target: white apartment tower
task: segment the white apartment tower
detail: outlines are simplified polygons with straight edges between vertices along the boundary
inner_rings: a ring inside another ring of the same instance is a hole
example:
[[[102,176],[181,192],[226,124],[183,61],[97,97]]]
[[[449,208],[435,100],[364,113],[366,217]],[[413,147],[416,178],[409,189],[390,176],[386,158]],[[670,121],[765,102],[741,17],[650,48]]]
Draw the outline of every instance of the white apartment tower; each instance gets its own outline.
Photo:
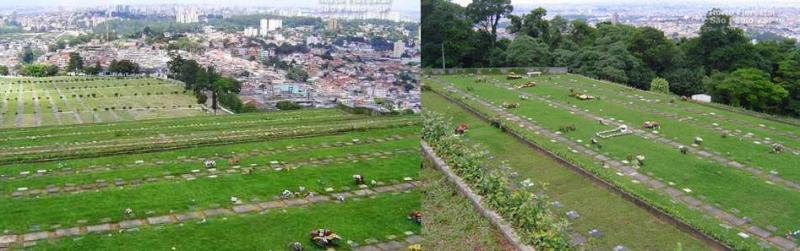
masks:
[[[176,13],[176,22],[179,23],[195,23],[199,22],[199,14],[197,9],[195,8],[179,8]]]
[[[405,50],[405,45],[403,41],[401,40],[397,40],[394,44],[394,48],[392,56],[395,58],[401,58]]]

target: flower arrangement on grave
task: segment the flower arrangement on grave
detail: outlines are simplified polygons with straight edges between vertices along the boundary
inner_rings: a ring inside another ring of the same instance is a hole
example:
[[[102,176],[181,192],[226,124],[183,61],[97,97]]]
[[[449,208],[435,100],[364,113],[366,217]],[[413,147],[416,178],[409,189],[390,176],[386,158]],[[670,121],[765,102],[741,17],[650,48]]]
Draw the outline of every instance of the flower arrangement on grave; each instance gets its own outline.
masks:
[[[559,131],[564,133],[569,132],[576,131],[576,126],[573,124],[569,124],[571,125],[567,125],[559,127]]]
[[[683,154],[687,154],[688,152],[688,148],[685,146],[679,146],[678,148],[681,153]]]
[[[230,200],[232,204],[241,204],[242,202],[239,198],[235,197],[231,196],[233,197],[230,197]]]
[[[287,189],[288,190],[284,190],[281,194],[281,197],[284,198],[290,198],[294,196],[294,193]]]
[[[512,72],[506,76],[507,81],[508,80],[513,80],[520,79],[523,77],[520,75],[516,75],[518,74]]]
[[[454,134],[460,135],[464,134],[468,128],[468,126],[464,123],[460,123],[458,127],[456,127],[454,131],[456,133]]]
[[[231,166],[239,165],[240,163],[240,158],[239,156],[235,156],[233,157],[228,160],[228,164]]]
[[[602,146],[596,138],[592,138],[591,141],[591,145],[596,146],[598,148],[602,148]]]
[[[204,162],[204,166],[209,169],[217,167],[216,166],[216,162],[213,160],[205,160]]]
[[[127,216],[128,217],[133,215],[133,209],[129,208],[126,208],[124,211],[125,216]]]
[[[422,251],[422,247],[421,244],[416,244],[408,246],[408,250],[411,251]]]
[[[418,224],[421,224],[422,222],[422,213],[419,211],[414,211],[409,214],[408,219],[413,221],[414,222]]]
[[[534,87],[536,86],[536,83],[532,81],[528,81],[530,82],[520,84],[516,86],[517,89],[521,89],[525,88]]]
[[[660,129],[660,123],[657,121],[645,121],[642,127],[642,128],[649,129]]]
[[[696,137],[694,140],[694,144],[699,145],[701,145],[703,141],[704,140],[700,137]]]
[[[303,245],[299,242],[293,242],[288,245],[288,249],[292,251],[300,251],[304,250]]]
[[[364,177],[362,175],[356,174],[354,176],[353,174],[353,178],[356,184],[356,185],[360,185],[365,184],[364,181]]]
[[[518,108],[519,107],[519,103],[513,103],[503,102],[502,105],[503,108],[510,109]]]
[[[491,120],[490,124],[492,127],[501,128],[501,121],[499,117],[493,117]]]
[[[777,143],[773,143],[771,147],[771,152],[777,154],[783,152],[783,146],[781,144]]]
[[[636,159],[638,166],[643,166],[644,164],[645,156],[641,154],[638,154],[636,157]]]
[[[310,232],[311,240],[316,244],[321,247],[325,247],[334,246],[338,245],[342,238],[329,229],[315,229]]]

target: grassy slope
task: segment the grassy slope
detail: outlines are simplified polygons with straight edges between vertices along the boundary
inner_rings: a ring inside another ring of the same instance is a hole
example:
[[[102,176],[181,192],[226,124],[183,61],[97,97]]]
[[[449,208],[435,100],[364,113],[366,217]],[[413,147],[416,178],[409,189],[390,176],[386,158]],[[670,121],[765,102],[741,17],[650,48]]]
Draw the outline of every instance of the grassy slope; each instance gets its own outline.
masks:
[[[506,245],[502,236],[487,219],[481,216],[467,199],[460,195],[451,182],[441,173],[432,168],[426,162],[426,168],[422,170],[421,179],[427,182],[423,189],[424,193],[422,200],[424,219],[422,232],[424,237],[423,246],[429,250],[514,250]]]
[[[605,236],[592,242],[593,246],[607,249],[620,244],[636,250],[655,249],[661,250],[677,248],[678,243],[689,250],[705,249],[704,245],[689,235],[661,222],[643,210],[613,194],[599,188],[583,177],[570,171],[515,140],[514,138],[499,131],[434,94],[425,91],[423,98],[428,110],[439,112],[453,118],[454,123],[466,122],[469,126],[468,139],[488,146],[494,156],[500,160],[505,160],[521,174],[518,180],[530,178],[539,186],[545,186],[550,199],[560,201],[566,208],[553,210],[563,215],[565,209],[574,210],[583,216],[571,222],[573,228],[585,236],[590,229],[596,228],[601,230]]]
[[[410,193],[391,194],[381,195],[373,199],[351,200],[343,204],[326,203],[297,208],[268,212],[262,215],[256,214],[210,219],[205,223],[190,222],[186,224],[144,228],[136,232],[116,233],[105,235],[89,235],[74,239],[64,239],[51,243],[44,242],[34,248],[34,250],[215,250],[286,250],[288,243],[299,241],[309,250],[318,250],[308,239],[308,231],[318,228],[331,228],[346,240],[350,240],[363,244],[366,239],[386,240],[387,234],[402,237],[404,232],[409,231],[420,234],[420,227],[406,218],[407,213],[419,209],[420,197],[418,190]]]

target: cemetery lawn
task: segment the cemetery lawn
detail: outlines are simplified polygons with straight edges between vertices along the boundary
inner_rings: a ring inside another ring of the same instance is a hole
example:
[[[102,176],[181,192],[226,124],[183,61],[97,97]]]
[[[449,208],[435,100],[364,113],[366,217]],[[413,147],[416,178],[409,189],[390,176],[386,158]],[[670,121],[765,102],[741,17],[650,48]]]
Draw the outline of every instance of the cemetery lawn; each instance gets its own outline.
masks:
[[[210,219],[204,223],[197,221],[187,222],[181,225],[173,225],[150,227],[128,232],[105,234],[91,234],[80,238],[62,239],[36,246],[32,250],[174,250],[219,250],[285,250],[290,242],[299,241],[310,250],[324,250],[315,247],[308,239],[308,230],[320,227],[335,229],[343,239],[364,244],[366,239],[374,239],[381,242],[387,241],[386,236],[394,235],[398,239],[407,238],[402,234],[407,231],[419,233],[419,226],[404,217],[406,212],[419,209],[420,195],[418,191],[407,193],[389,194],[338,204],[332,202],[313,205],[306,207],[267,211],[262,214],[253,214],[214,219]]]
[[[331,109],[324,109],[223,116],[209,116],[84,125],[8,129],[0,132],[4,135],[0,166],[0,248],[34,245],[40,249],[94,250],[120,246],[129,250],[178,248],[190,250],[205,249],[281,250],[291,241],[299,241],[307,248],[313,248],[308,235],[313,228],[329,228],[356,244],[365,245],[370,238],[384,243],[393,235],[399,240],[420,234],[420,226],[407,219],[409,212],[420,209],[418,192],[420,120],[417,116],[376,116],[354,115]],[[356,174],[363,175],[367,184],[357,185],[352,177]],[[211,168],[205,166],[206,160],[217,163]],[[340,193],[344,199],[343,203],[336,201]]]
[[[478,82],[474,76],[461,75],[437,76],[424,81],[432,88],[463,102],[486,115],[498,118],[508,127],[541,146],[600,176],[626,191],[631,192],[721,241],[736,248],[759,249],[768,244],[778,248],[774,239],[781,239],[786,232],[800,229],[800,191],[797,187],[799,169],[795,168],[800,160],[797,150],[798,126],[717,107],[684,101],[679,98],[637,90],[612,83],[594,80],[581,76],[567,74],[563,75],[547,75],[517,80],[506,80],[504,76],[484,76],[488,81]],[[561,141],[507,119],[500,111],[511,114],[540,126],[550,134],[565,126],[574,125],[577,130],[560,133]],[[597,137],[596,132],[613,129],[618,124],[602,125],[595,117],[600,117],[607,123],[623,123],[636,131],[632,134],[604,139]],[[640,155],[647,157],[644,166],[637,168],[625,163],[628,155]],[[704,140],[687,154],[681,154],[675,145],[691,146],[696,136]],[[595,96],[595,100],[583,101],[569,96],[570,89]],[[601,161],[574,148],[579,146],[583,149],[594,149],[610,160]],[[632,174],[649,176],[648,181],[668,186],[656,191],[649,184],[633,178]],[[660,121],[662,127],[656,130],[640,129],[644,121]],[[787,150],[780,154],[770,153],[770,145],[776,142],[783,144]],[[462,93],[468,93],[479,100],[464,99],[464,95],[445,90],[448,85],[454,87]],[[519,107],[512,109],[496,109],[502,102],[519,103]],[[535,81],[536,87],[517,89],[511,85]],[[626,172],[620,172],[617,167],[603,168],[604,164],[621,163]],[[785,244],[782,249],[791,248],[797,240],[779,241]],[[592,138],[598,138],[602,149],[589,144]],[[764,234],[765,238],[758,238],[753,234],[757,231]],[[688,201],[699,204],[703,207],[692,207]],[[734,168],[730,161],[738,163],[741,168]],[[491,107],[482,102],[491,102]]]
[[[583,248],[609,250],[618,245],[624,246],[633,250],[673,250],[680,246],[688,250],[704,250],[709,248],[689,234],[661,221],[653,215],[603,188],[596,185],[586,178],[570,170],[499,130],[433,92],[423,92],[423,101],[426,105],[427,110],[439,113],[452,120],[453,124],[465,123],[470,127],[464,137],[467,142],[484,145],[498,161],[506,161],[513,170],[519,173],[519,177],[513,178],[514,182],[521,182],[526,179],[531,179],[535,187],[547,194],[551,203],[550,209],[559,217],[569,221],[571,227],[570,234],[583,236],[587,240]],[[600,230],[602,236],[594,239],[587,233],[593,229]],[[576,211],[580,216],[575,219],[568,219],[565,214],[569,211]]]
[[[128,78],[81,76],[68,77],[22,78],[8,78],[0,79],[0,117],[2,121],[0,128],[31,127],[55,125],[85,124],[107,122],[115,122],[205,115],[206,113],[201,106],[197,105],[196,98],[180,84],[156,78]]]
[[[422,199],[423,211],[425,215],[422,232],[424,238],[423,246],[431,250],[485,250],[489,251],[498,250],[513,250],[488,219],[484,218],[465,197],[461,196],[452,183],[442,173],[435,170],[427,160],[423,160],[425,167],[421,172],[421,179],[427,181],[423,189],[425,195]]]

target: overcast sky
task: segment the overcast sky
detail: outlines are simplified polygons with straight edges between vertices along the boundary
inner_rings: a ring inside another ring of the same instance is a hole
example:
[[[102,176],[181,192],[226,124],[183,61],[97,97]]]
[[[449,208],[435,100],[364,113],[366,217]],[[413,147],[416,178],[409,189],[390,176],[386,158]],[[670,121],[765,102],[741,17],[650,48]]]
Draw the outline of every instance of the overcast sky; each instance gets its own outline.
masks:
[[[318,6],[319,0],[0,0],[0,8],[17,7],[54,7],[59,6],[70,7],[80,7],[105,6],[119,4],[142,4],[146,5],[163,4],[197,4],[210,5],[233,6],[263,6],[286,7],[314,7]],[[419,12],[420,0],[393,0],[393,8],[400,11],[414,11]]]

